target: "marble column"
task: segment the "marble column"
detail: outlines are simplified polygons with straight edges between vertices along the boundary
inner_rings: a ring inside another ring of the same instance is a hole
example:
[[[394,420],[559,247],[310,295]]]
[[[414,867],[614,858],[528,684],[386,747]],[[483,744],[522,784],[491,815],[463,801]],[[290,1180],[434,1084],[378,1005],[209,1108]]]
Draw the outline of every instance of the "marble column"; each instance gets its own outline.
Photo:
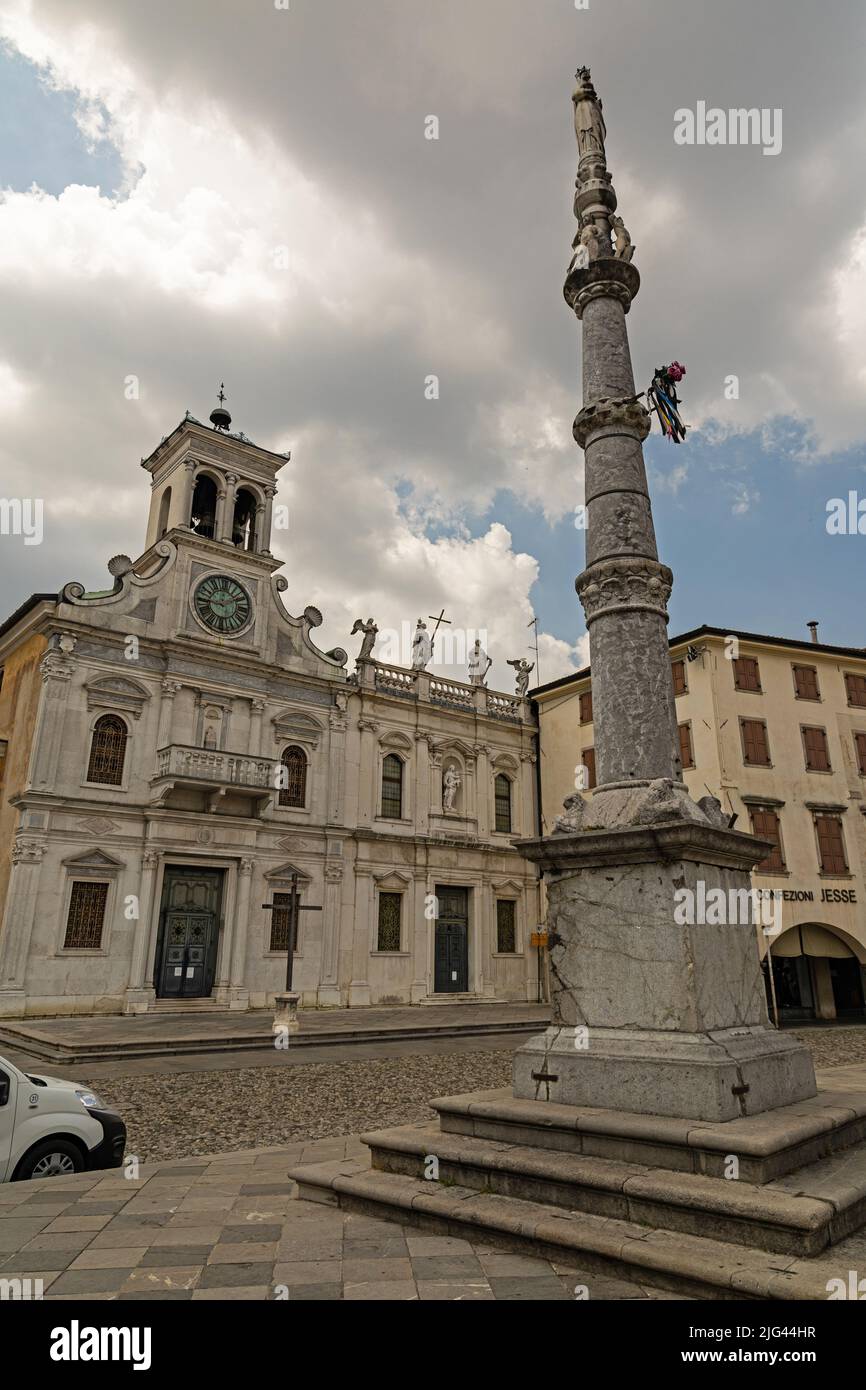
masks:
[[[606,163],[604,120],[588,69],[579,69],[573,100],[580,153],[574,206],[588,263],[570,265],[563,291],[583,330],[583,405],[574,423],[575,441],[584,449],[587,511],[586,566],[576,583],[589,631],[598,786],[589,799],[573,792],[548,837],[517,842],[528,859],[542,867],[547,885],[553,1025],[515,1053],[514,1094],[520,1097],[717,1122],[759,1113],[815,1095],[814,1069],[808,1048],[769,1028],[750,897],[750,870],[767,851],[765,843],[729,828],[718,801],[709,795],[694,803],[681,780],[666,609],[673,574],[658,558],[642,449],[651,419],[635,392],[625,317],[639,289],[640,277],[629,259],[613,254],[611,218],[618,204]],[[715,889],[733,911],[699,917],[696,905]]]
[[[352,955],[352,976],[349,987],[348,1007],[370,1005],[371,991],[368,979],[372,924],[373,898],[372,865],[355,863],[355,906]]]
[[[183,466],[184,472],[181,492],[177,525],[184,528],[189,529],[191,521],[191,515],[195,481],[195,474],[199,463],[194,459],[187,459]]]
[[[339,952],[342,909],[343,865],[338,863],[326,863],[324,871],[325,886],[321,928],[322,935],[320,984],[317,993],[317,1002],[320,1007],[339,1007],[341,1002],[339,983]]]
[[[330,733],[328,755],[327,788],[327,824],[332,825],[342,825],[344,821],[346,750],[348,724],[347,705],[347,697],[339,692],[335,697],[336,704],[329,712],[329,727]]]
[[[161,681],[161,695],[159,711],[159,718],[156,747],[159,749],[170,746],[172,739],[172,732],[174,701],[176,695],[181,688],[180,682],[166,678]]]
[[[232,538],[235,505],[238,480],[238,476],[228,472],[225,476],[226,487],[221,520],[221,531],[215,536],[216,540],[231,542]]]
[[[53,791],[56,784],[59,758],[64,732],[65,716],[74,664],[66,652],[52,648],[45,653],[41,665],[42,687],[34,732],[28,777],[28,784],[31,789],[39,791]]]
[[[249,754],[253,757],[261,757],[262,727],[262,719],[268,703],[263,699],[253,698],[250,703],[250,721],[248,747]]]
[[[146,1012],[154,995],[153,986],[144,986],[145,974],[153,914],[155,881],[160,859],[159,853],[152,849],[145,849],[142,855],[138,894],[139,915],[135,925],[129,983],[123,1012],[130,1014]]]
[[[29,838],[18,837],[12,847],[12,864],[0,937],[0,1017],[20,1017],[24,1015],[26,1000],[25,986],[27,962],[35,917],[41,868],[45,847],[40,841]]]
[[[258,549],[265,554],[271,554],[271,547],[273,520],[273,512],[274,500],[277,490],[276,486],[267,486],[264,490],[266,499],[261,537]]]
[[[431,808],[431,790],[430,786],[431,766],[431,734],[419,730],[415,735],[416,751],[415,755],[416,769],[415,826],[416,832],[420,834],[428,834]]]
[[[235,918],[231,954],[230,1009],[247,1009],[249,1000],[249,990],[246,982],[247,954],[251,905],[251,880],[255,864],[251,858],[242,858],[239,863],[235,907]]]
[[[379,728],[378,721],[365,716],[358,719],[358,727],[360,731],[360,751],[358,821],[359,825],[370,826],[379,809],[379,788],[376,784],[377,756],[377,746],[376,737]]]

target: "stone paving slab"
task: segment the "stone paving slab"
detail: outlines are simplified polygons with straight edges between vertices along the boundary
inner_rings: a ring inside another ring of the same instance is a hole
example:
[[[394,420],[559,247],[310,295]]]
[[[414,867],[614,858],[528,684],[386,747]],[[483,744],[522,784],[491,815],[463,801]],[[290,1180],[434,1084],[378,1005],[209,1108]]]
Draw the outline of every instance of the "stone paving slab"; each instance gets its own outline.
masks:
[[[123,1179],[116,1170],[0,1186],[0,1282],[18,1277],[43,1280],[44,1300],[201,1301],[225,1300],[378,1301],[564,1301],[578,1296],[607,1300],[659,1298],[659,1290],[612,1279],[564,1262],[508,1254],[484,1243],[440,1235],[293,1197],[295,1188],[286,1175],[291,1164],[299,1162],[366,1163],[369,1152],[356,1136],[285,1147],[246,1151],[142,1166],[139,1179]]]

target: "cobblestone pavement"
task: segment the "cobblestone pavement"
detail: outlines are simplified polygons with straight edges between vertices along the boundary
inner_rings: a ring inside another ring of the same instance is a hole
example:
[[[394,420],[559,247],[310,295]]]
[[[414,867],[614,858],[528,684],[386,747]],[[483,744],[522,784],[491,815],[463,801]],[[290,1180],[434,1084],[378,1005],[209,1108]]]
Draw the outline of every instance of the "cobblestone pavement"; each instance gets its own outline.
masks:
[[[436,1096],[510,1085],[513,1048],[494,1051],[458,1051],[459,1040],[454,1040],[455,1052],[290,1065],[108,1077],[82,1075],[106,1102],[122,1114],[129,1130],[128,1151],[146,1162],[259,1146],[272,1146],[430,1120],[429,1101]],[[811,1047],[818,1068],[866,1060],[866,1027],[799,1030],[797,1034]],[[50,1064],[37,1068],[50,1073]]]
[[[360,1156],[367,1152],[355,1137],[273,1149],[231,1153],[143,1168],[138,1180],[125,1179],[118,1170],[74,1177],[0,1185],[0,1280],[42,1279],[45,1300],[485,1300],[573,1300],[577,1296],[600,1300],[674,1298],[670,1294],[562,1265],[339,1210],[333,1206],[293,1199],[286,1173],[290,1164]]]

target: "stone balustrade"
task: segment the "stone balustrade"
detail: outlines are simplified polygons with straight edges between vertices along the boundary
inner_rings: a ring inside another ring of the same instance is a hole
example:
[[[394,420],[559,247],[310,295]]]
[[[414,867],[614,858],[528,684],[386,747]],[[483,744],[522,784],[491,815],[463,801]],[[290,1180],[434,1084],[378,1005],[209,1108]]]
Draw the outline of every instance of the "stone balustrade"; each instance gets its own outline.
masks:
[[[169,777],[251,788],[274,789],[274,766],[271,761],[247,755],[184,745],[170,745],[157,751],[157,777]]]
[[[437,705],[451,710],[470,712],[475,711],[501,721],[517,723],[533,723],[529,700],[516,695],[491,691],[485,686],[478,686],[436,675],[427,670],[417,671],[370,659],[356,662],[355,682],[360,689],[374,690],[382,694]]]

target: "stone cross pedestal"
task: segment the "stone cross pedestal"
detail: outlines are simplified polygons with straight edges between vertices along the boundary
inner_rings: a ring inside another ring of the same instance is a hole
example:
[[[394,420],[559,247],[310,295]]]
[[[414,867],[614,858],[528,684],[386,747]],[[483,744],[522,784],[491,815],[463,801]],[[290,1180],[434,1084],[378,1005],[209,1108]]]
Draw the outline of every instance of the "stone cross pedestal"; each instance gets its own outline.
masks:
[[[730,828],[714,797],[693,801],[681,777],[672,676],[666,626],[672,571],[659,561],[642,449],[651,421],[635,390],[625,317],[641,283],[632,261],[614,253],[611,222],[618,203],[606,165],[604,120],[588,70],[580,69],[573,98],[579,155],[575,200],[579,243],[589,254],[573,259],[563,291],[583,331],[583,406],[574,424],[575,439],[585,452],[586,567],[576,582],[590,638],[597,787],[591,799],[570,795],[550,837],[518,842],[523,854],[543,868],[547,889],[554,1019],[552,1027],[516,1052],[514,1096],[698,1119],[729,1119],[778,1107],[816,1094],[813,1065],[807,1048],[769,1028],[751,904],[749,872],[770,846]],[[676,924],[676,891],[724,889],[736,919],[725,926]],[[617,244],[632,251],[623,227]]]

